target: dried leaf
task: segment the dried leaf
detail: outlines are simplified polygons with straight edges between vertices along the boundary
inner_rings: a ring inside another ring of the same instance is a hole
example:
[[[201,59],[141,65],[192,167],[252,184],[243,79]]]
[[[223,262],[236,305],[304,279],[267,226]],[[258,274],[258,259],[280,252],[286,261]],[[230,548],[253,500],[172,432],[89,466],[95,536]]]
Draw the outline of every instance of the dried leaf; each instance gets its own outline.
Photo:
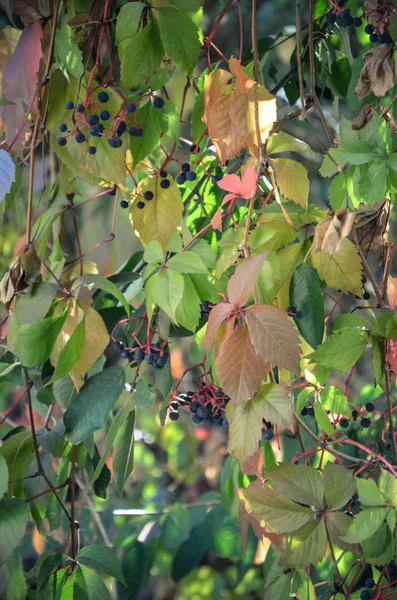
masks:
[[[246,324],[236,327],[223,343],[217,356],[216,362],[218,370],[218,374],[222,387],[229,396],[236,407],[241,403],[252,397],[260,388],[263,380],[266,380],[267,374],[270,369],[269,364],[265,362],[263,358],[256,353],[251,341],[249,333]]]
[[[237,308],[244,306],[247,302],[251,294],[252,294],[262,266],[267,256],[268,252],[263,253],[245,260],[237,266],[234,273],[229,280],[227,289],[230,302]]]
[[[245,319],[247,323],[253,345],[256,351],[260,355],[273,366],[289,369],[295,373],[299,373],[298,363],[300,356],[299,336],[296,328],[292,320],[288,318],[284,312],[272,306],[264,305],[254,305],[247,308],[245,312]]]
[[[31,296],[34,283],[41,280],[40,270],[41,262],[33,245],[25,244],[19,253],[18,256],[4,276],[0,284],[0,300],[4,303],[7,310],[9,310],[14,300],[17,296]]]
[[[382,97],[393,87],[394,83],[393,56],[393,44],[381,44],[371,49],[363,55],[364,66],[361,72],[360,77],[356,86],[355,92],[360,100],[367,96],[372,91],[378,97]]]
[[[387,350],[385,358],[386,363],[389,365],[390,373],[393,382],[397,375],[397,341],[393,340],[389,340],[387,344]]]
[[[203,344],[206,352],[208,353],[210,349],[215,338],[216,333],[219,327],[234,308],[230,303],[222,302],[212,308],[209,315],[204,343]]]
[[[15,138],[19,131],[21,132],[13,147],[14,151],[22,158],[25,137],[30,128],[26,113],[31,104],[33,113],[37,113],[37,102],[33,102],[37,89],[37,76],[42,56],[41,40],[42,36],[42,31],[40,20],[36,20],[33,24],[27,25],[19,38],[18,43],[4,70],[2,80],[2,93],[12,104],[0,107],[0,116],[4,125],[7,145],[11,143]]]
[[[355,226],[361,237],[360,244],[363,252],[376,251],[379,247],[388,243],[389,224],[389,220],[392,208],[391,204],[387,199],[382,202],[378,202],[369,206],[365,205],[361,205],[356,213],[355,222]]]
[[[328,217],[319,223],[315,229],[314,242],[314,252],[322,251],[330,256],[341,249],[343,240],[350,234],[354,221],[356,213],[354,212],[348,212],[346,209],[338,210],[333,217]]]
[[[352,122],[352,129],[357,131],[362,129],[372,118],[372,110],[373,104],[368,104],[370,105],[364,105],[361,110],[359,114]]]

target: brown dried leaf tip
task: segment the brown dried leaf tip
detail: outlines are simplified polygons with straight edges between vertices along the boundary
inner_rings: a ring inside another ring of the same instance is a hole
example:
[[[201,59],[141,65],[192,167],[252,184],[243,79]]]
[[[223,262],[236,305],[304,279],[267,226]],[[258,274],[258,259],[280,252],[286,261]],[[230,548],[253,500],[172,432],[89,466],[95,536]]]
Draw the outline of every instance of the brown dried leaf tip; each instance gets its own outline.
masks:
[[[377,97],[382,97],[393,87],[394,83],[393,56],[393,44],[381,44],[366,52],[363,56],[364,67],[361,72],[360,77],[356,86],[355,92],[360,100],[367,96],[372,90]]]
[[[315,230],[314,241],[314,252],[322,251],[326,253],[330,256],[335,252],[341,249],[341,242],[350,234],[355,218],[356,212],[348,212],[347,209],[341,209],[335,213],[335,215],[326,218],[319,223]]]
[[[376,251],[380,246],[388,244],[389,219],[392,208],[388,199],[369,206],[364,205],[360,206],[356,214],[355,223],[356,230],[360,234],[361,238],[360,244],[363,252]]]
[[[33,284],[41,280],[40,270],[41,262],[37,254],[33,245],[26,244],[21,250],[9,269],[4,276],[0,283],[0,300],[4,303],[7,310],[10,310],[13,300],[18,296],[29,296],[32,294]]]

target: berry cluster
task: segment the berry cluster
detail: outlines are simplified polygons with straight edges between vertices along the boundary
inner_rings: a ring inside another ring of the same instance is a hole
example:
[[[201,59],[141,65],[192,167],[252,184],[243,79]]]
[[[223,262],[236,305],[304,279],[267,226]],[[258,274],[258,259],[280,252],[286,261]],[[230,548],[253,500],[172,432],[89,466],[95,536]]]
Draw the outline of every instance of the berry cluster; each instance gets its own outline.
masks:
[[[191,170],[191,168],[190,164],[185,162],[184,164],[183,162],[180,168],[180,172],[176,179],[176,181],[179,185],[183,185],[188,181],[195,181],[197,177],[196,173],[195,172]]]
[[[154,196],[152,191],[148,190],[142,195],[142,199],[137,201],[136,205],[139,210],[145,208],[145,204],[144,200],[149,201],[153,200]],[[169,179],[167,179],[168,175],[167,171],[161,170],[159,173],[161,179],[160,184],[161,189],[167,189],[170,187],[171,183]]]
[[[119,352],[122,358],[130,359],[132,353],[134,362],[140,363],[144,361],[155,369],[160,369],[165,366],[169,357],[169,352],[165,349],[166,343],[161,343],[159,342],[150,344],[150,346],[138,346],[134,348],[125,348],[122,342],[116,341],[114,344],[115,349]]]
[[[367,35],[368,33],[370,42],[374,43],[387,44],[392,43],[392,39],[386,28],[381,34],[379,30],[376,30],[372,24],[367,24],[364,30]]]
[[[362,25],[362,21],[361,17],[353,17],[349,8],[344,10],[339,13],[339,17],[334,9],[327,13],[326,18],[326,22],[331,25],[337,22],[339,26],[344,28],[352,26],[359,27]]]
[[[292,305],[288,307],[286,311],[289,317],[290,316],[299,319],[303,318],[304,314],[301,310],[296,310],[298,309],[294,306]]]
[[[332,91],[329,87],[325,86],[324,89],[323,89],[317,85],[315,85],[314,90],[317,97],[318,98],[319,98],[323,95],[324,99],[328,100],[332,100],[334,96],[333,95]],[[303,86],[304,90],[307,86],[307,84],[306,80],[303,80]],[[296,87],[299,88],[299,81],[296,81]]]
[[[228,422],[225,416],[225,409],[226,405],[229,401],[229,397],[225,394],[221,388],[213,384],[209,384],[202,382],[199,389],[195,392],[189,391],[186,393],[174,394],[169,405],[170,411],[170,419],[176,421],[179,417],[179,409],[187,407],[189,409],[193,423],[197,425],[201,424],[208,427],[216,426],[217,427],[228,427]]]
[[[58,138],[58,144],[61,146],[66,146],[69,136],[74,136],[75,141],[80,144],[86,142],[89,144],[88,149],[88,153],[92,155],[96,154],[97,150],[96,146],[91,144],[91,138],[102,137],[107,137],[110,148],[120,148],[123,143],[121,137],[129,126],[128,133],[133,137],[141,137],[143,134],[143,130],[137,122],[135,114],[137,110],[137,104],[127,101],[108,126],[108,121],[112,118],[109,111],[101,106],[109,101],[109,94],[105,91],[100,91],[97,95],[97,102],[89,98],[83,103],[74,104],[70,99],[66,102],[65,106],[67,110],[73,111],[72,116],[64,123],[60,124],[59,130],[67,135]],[[164,101],[161,97],[156,97],[153,102],[153,106],[158,109],[164,108]],[[133,122],[128,122],[133,114]],[[72,125],[69,131],[68,124]]]

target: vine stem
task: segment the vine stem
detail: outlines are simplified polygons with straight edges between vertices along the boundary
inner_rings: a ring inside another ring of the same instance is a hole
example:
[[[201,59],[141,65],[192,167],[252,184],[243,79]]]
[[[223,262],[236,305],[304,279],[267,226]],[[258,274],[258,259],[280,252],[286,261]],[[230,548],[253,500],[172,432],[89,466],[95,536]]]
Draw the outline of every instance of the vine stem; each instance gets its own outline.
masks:
[[[73,445],[72,450],[71,460],[70,483],[70,493],[71,515],[70,537],[71,539],[71,557],[75,562],[78,550],[77,545],[77,538],[76,534],[77,530],[79,524],[75,521],[75,492],[76,480],[75,475],[77,452],[77,446]]]
[[[305,118],[305,105],[304,90],[303,81],[302,60],[301,51],[302,53],[301,34],[301,25],[300,4],[301,4],[300,0],[296,0],[296,43],[297,63],[299,86],[299,90],[301,103],[301,107],[300,111],[299,118],[302,122]]]
[[[327,538],[328,543],[332,559],[335,565],[336,575],[339,581],[343,580],[342,579],[337,565],[337,561],[334,550],[333,545],[329,531],[327,523],[326,518],[324,518],[324,522]],[[346,590],[344,586],[344,591],[346,594]]]
[[[360,256],[363,266],[368,278],[372,285],[380,308],[383,313],[387,308],[380,292],[377,284],[363,252],[358,241],[357,234],[355,227],[353,225],[352,232],[352,236],[354,244]]]
[[[385,359],[385,364],[384,368],[385,376],[385,389],[387,404],[388,424],[393,454],[393,461],[396,465],[397,461],[397,446],[396,437],[394,429],[393,418],[393,399],[391,394],[390,375],[390,370],[389,366],[386,362],[387,346],[388,342],[384,337],[383,342],[383,351]]]

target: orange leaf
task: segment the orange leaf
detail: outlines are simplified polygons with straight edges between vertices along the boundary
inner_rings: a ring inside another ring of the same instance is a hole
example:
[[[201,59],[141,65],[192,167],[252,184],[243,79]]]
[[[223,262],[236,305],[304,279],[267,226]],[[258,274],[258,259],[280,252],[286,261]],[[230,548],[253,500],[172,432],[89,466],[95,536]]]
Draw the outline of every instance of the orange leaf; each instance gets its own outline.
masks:
[[[269,365],[256,353],[251,341],[247,327],[244,323],[243,325],[236,327],[223,343],[218,354],[216,361],[219,379],[223,389],[230,397],[235,407],[252,397],[260,388],[263,380],[266,380],[267,374],[269,370]]]
[[[248,300],[253,291],[261,269],[264,262],[267,256],[268,252],[265,252],[261,254],[245,260],[237,266],[234,273],[229,280],[227,289],[230,302],[237,308],[244,306]]]
[[[395,310],[397,306],[397,278],[392,278],[394,277],[389,276],[387,286],[387,294],[389,305],[392,310]]]
[[[300,356],[299,336],[294,323],[287,317],[283,311],[279,310],[272,306],[256,304],[247,308],[245,314],[245,319],[247,323],[253,345],[256,351],[260,355],[273,366],[277,366],[281,368],[285,368],[295,373],[299,373],[298,363]]]
[[[206,352],[208,353],[211,347],[215,337],[218,328],[234,308],[231,304],[222,302],[212,308],[209,315],[205,337],[203,344]]]

